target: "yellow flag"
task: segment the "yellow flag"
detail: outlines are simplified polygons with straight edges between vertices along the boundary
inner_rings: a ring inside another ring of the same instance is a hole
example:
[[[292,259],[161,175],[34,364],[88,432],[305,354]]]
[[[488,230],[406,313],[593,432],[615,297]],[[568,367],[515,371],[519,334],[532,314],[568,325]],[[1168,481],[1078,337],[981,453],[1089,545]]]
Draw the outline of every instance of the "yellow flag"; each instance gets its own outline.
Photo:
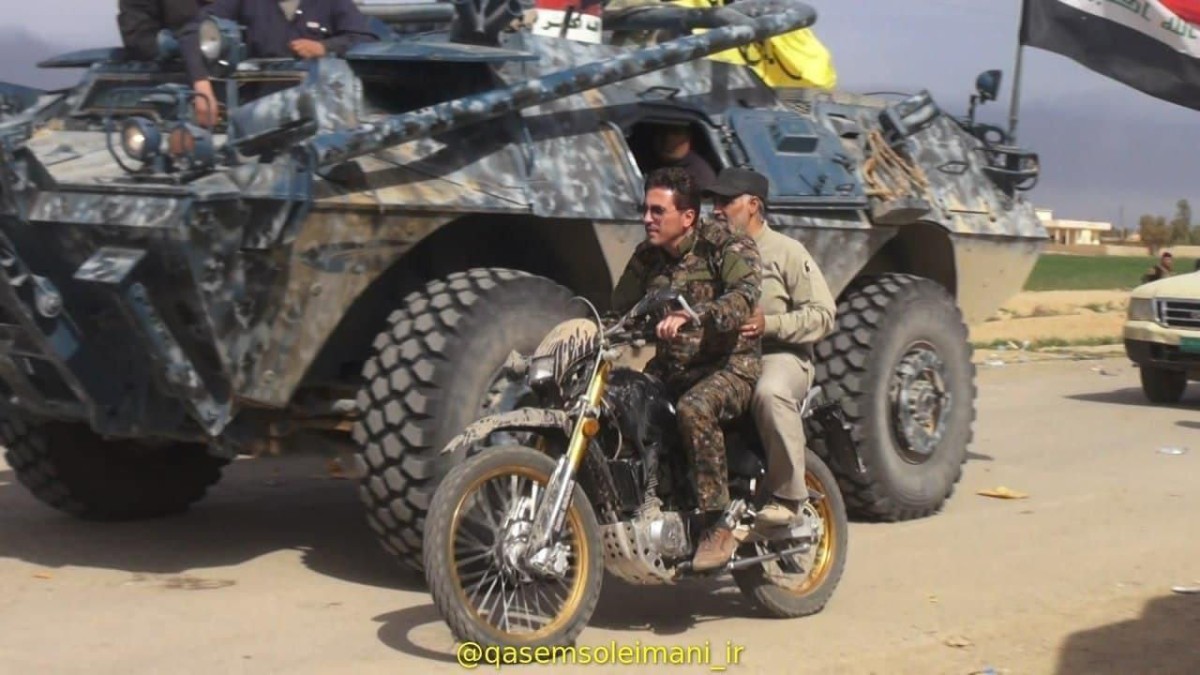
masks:
[[[834,89],[838,80],[830,52],[818,39],[811,29],[801,29],[742,47],[719,52],[709,57],[715,60],[749,66],[771,87],[801,87],[825,89]],[[720,0],[669,0],[669,4],[692,8],[707,8],[725,4]],[[704,31],[698,28],[697,33]]]

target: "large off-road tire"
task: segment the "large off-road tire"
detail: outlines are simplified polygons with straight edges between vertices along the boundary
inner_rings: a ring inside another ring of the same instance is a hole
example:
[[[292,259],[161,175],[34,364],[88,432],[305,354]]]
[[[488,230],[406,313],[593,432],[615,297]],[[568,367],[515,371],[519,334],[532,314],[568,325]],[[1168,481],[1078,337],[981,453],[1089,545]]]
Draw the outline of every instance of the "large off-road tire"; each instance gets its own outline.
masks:
[[[855,280],[839,300],[836,332],[817,344],[816,379],[834,396],[841,396],[861,466],[855,461],[840,462],[826,457],[839,480],[851,516],[895,522],[925,517],[938,512],[953,493],[973,437],[976,392],[975,373],[967,328],[951,295],[937,282],[907,274],[887,274]],[[911,410],[896,397],[906,391]]]
[[[576,484],[562,525],[560,542],[568,548],[569,564],[563,579],[550,581],[547,588],[535,588],[527,582],[518,586],[501,574],[499,562],[507,557],[499,542],[526,537],[537,505],[530,501],[521,518],[509,520],[510,491],[515,490],[519,499],[536,493],[541,501],[557,464],[549,456],[530,448],[515,446],[489,447],[455,467],[439,486],[429,511],[427,541],[423,552],[426,580],[436,607],[459,642],[474,642],[482,646],[569,646],[586,627],[599,600],[604,572],[599,526],[593,509],[583,489]],[[546,623],[518,633],[511,624],[535,611]],[[561,602],[555,602],[555,584],[561,591]],[[525,485],[539,487],[527,495]],[[500,486],[488,491],[487,484]]]
[[[452,274],[409,294],[388,319],[388,328],[375,339],[372,356],[365,362],[363,387],[357,398],[361,416],[352,434],[359,447],[357,461],[361,476],[360,496],[367,509],[368,523],[378,535],[383,547],[409,568],[420,573],[426,513],[438,481],[463,457],[441,456],[441,450],[470,423],[487,414],[514,409],[521,388],[503,379],[502,366],[512,349],[528,355],[556,324],[585,310],[567,289],[548,279],[517,271],[487,268]]]
[[[845,566],[848,547],[848,522],[845,503],[833,472],[810,448],[805,457],[805,481],[810,494],[820,495],[810,501],[809,518],[820,523],[821,535],[810,550],[811,561],[799,562],[792,557],[732,571],[732,575],[743,594],[750,598],[779,618],[794,618],[816,614],[825,607],[840,582]],[[763,555],[770,550],[786,549],[795,544],[782,540],[758,551],[753,544],[744,545],[743,556]]]
[[[40,501],[56,509],[85,520],[112,521],[159,517],[183,512],[205,495],[207,488],[219,480],[222,467],[229,461],[209,455],[204,445],[178,443],[154,447],[126,440],[105,440],[83,425],[57,422],[34,425],[18,419],[0,420],[0,441],[7,450],[5,457],[20,482]]]
[[[1144,394],[1149,401],[1158,404],[1171,404],[1178,403],[1182,398],[1188,384],[1187,373],[1180,371],[1175,371],[1145,366],[1140,366],[1139,371],[1141,384]]]

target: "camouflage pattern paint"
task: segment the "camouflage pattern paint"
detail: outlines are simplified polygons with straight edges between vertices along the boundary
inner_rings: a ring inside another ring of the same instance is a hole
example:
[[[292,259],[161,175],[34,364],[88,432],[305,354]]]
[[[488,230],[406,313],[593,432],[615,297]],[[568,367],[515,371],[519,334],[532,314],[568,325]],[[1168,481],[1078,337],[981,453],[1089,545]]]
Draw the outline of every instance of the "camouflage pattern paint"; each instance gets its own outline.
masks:
[[[57,64],[87,67],[78,87],[59,93],[0,88],[0,217],[0,356],[0,405],[42,415],[87,420],[95,430],[118,435],[206,439],[257,433],[248,413],[290,414],[318,359],[359,298],[375,290],[389,271],[414,264],[412,253],[423,241],[468,219],[509,218],[566,229],[580,256],[602,256],[609,277],[593,284],[610,289],[639,241],[642,170],[625,136],[632,126],[665,112],[685,117],[711,141],[716,167],[750,163],[749,143],[731,126],[731,114],[744,107],[767,112],[784,127],[796,120],[810,121],[821,137],[817,149],[801,156],[807,168],[848,167],[857,195],[869,181],[861,169],[870,152],[868,134],[884,127],[885,112],[905,120],[913,107],[835,93],[773,91],[745,67],[704,59],[709,54],[813,24],[815,11],[795,0],[745,0],[718,11],[605,13],[605,29],[690,22],[713,30],[641,49],[532,35],[524,29],[501,33],[494,46],[425,41],[406,33],[338,58],[306,62],[244,62],[233,78],[244,85],[294,80],[296,84],[231,109],[229,126],[213,136],[217,162],[196,172],[126,171],[139,165],[121,152],[119,133],[105,133],[106,114],[118,122],[146,107],[120,90],[184,82],[177,64],[119,62],[114,50],[91,50],[57,58]],[[1046,235],[1030,204],[989,172],[984,144],[940,109],[930,120],[892,137],[894,150],[922,169],[929,182],[918,197],[928,206],[916,221],[948,240],[953,259],[944,261],[968,316],[983,317],[1019,285]],[[837,294],[911,225],[873,221],[882,197],[848,197],[837,203],[802,195],[769,213],[778,230],[805,241]],[[986,271],[1011,271],[998,281]]]

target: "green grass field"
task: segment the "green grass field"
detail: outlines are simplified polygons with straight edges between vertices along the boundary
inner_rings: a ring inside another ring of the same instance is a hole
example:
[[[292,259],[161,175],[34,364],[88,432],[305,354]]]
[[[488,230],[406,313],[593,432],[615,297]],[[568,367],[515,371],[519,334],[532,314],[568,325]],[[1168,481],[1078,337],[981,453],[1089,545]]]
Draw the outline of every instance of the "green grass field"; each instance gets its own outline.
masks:
[[[1025,285],[1024,290],[1031,291],[1064,290],[1129,290],[1141,284],[1141,277],[1156,263],[1153,257],[1095,256],[1082,256],[1046,254],[1040,257]],[[1176,257],[1174,263],[1175,274],[1190,272],[1194,269],[1194,259]]]

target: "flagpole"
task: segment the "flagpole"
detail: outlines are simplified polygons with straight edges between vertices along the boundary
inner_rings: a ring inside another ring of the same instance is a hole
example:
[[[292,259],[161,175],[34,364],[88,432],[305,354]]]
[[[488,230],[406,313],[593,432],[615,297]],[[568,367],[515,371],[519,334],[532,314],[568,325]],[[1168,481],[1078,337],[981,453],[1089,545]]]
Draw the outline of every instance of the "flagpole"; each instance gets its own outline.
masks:
[[[1018,115],[1022,69],[1023,46],[1019,44],[1014,69],[1013,88],[1009,119],[1009,129],[1010,143],[1016,143],[1016,132],[1018,120]]]
[[[1016,144],[1016,132],[1018,121],[1018,115],[1023,62],[1023,53],[1024,45],[1022,39],[1022,32],[1024,25],[1024,15],[1026,0],[1021,0],[1018,25],[1018,43],[1015,61],[1009,119],[1009,143]]]

